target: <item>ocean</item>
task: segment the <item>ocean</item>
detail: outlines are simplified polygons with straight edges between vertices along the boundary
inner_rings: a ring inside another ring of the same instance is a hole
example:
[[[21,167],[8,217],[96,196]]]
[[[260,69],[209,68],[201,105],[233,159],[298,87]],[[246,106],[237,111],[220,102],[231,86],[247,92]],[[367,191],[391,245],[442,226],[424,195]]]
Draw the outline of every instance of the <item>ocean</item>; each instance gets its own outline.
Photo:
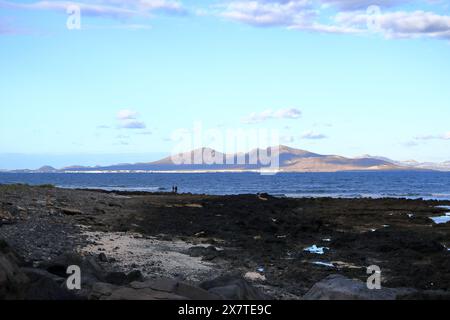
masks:
[[[343,197],[347,198],[362,197],[396,197],[450,200],[450,172],[419,172],[349,172],[327,173],[280,173],[273,176],[265,176],[255,173],[114,173],[94,174],[78,173],[74,174],[64,173],[0,173],[0,184],[22,183],[31,185],[52,184],[58,187],[69,188],[89,188],[126,191],[171,191],[173,185],[177,185],[180,193],[188,193],[222,195],[229,194],[243,194],[268,193],[276,196],[297,197]]]

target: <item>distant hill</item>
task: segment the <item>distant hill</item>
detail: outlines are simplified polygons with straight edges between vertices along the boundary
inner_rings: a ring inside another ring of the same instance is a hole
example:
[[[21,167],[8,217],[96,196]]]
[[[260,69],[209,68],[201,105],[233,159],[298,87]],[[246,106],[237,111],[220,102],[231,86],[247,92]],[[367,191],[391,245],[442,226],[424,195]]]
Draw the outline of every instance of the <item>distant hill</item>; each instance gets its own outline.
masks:
[[[266,170],[270,169],[265,160],[269,154],[267,149],[255,149],[245,153],[227,154],[208,148],[202,148],[168,157],[152,162],[89,167],[85,166],[73,166],[56,169],[50,166],[44,166],[37,170],[16,170],[11,172],[39,172],[43,173],[62,172],[187,172],[199,172],[230,171],[234,172]],[[323,155],[282,145],[271,148],[273,155],[279,159],[279,172],[327,172],[350,171],[376,171],[433,170],[450,171],[450,161],[439,164],[427,163],[420,163],[412,160],[404,162],[395,161],[384,157],[377,157],[366,155],[356,158],[349,158],[336,155]]]
[[[146,163],[122,164],[107,166],[97,166],[93,167],[77,166],[66,167],[58,170],[48,165],[33,172],[150,172],[167,172],[180,171],[184,172],[215,171],[255,171],[269,169],[266,159],[270,159],[268,149],[255,149],[245,153],[227,154],[208,148],[202,148],[173,156],[167,157],[157,161]],[[336,155],[324,155],[285,146],[272,147],[273,155],[279,159],[279,172],[322,172],[355,171],[398,170],[422,169],[383,158],[379,158],[368,156],[357,158],[348,158]]]
[[[44,166],[42,167],[37,170],[38,172],[47,173],[57,172],[58,170],[53,167],[49,166]]]
[[[419,162],[415,160],[400,161],[396,161],[388,158],[376,156],[365,155],[364,158],[369,158],[383,160],[399,166],[406,167],[413,169],[431,170],[436,171],[450,171],[450,161],[443,162],[439,163],[427,162]]]

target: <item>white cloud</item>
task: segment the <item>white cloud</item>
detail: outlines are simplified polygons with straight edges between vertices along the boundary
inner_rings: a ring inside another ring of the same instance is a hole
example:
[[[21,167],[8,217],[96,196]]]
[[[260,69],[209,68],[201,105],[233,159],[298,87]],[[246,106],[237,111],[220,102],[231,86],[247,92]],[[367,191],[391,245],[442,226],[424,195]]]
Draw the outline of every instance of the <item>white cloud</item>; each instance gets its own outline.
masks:
[[[406,147],[415,147],[419,145],[420,144],[416,141],[408,141],[402,144],[402,145]]]
[[[413,38],[424,37],[440,39],[450,39],[450,16],[424,11],[391,11],[396,7],[405,8],[402,5],[414,2],[413,0],[278,0],[222,0],[219,5],[191,7],[191,11],[201,15],[213,15],[258,27],[283,27],[288,29],[309,32],[341,34],[370,34],[367,21],[376,21],[377,29],[381,34],[388,38]],[[189,12],[181,1],[173,0],[99,0],[89,1],[85,0],[77,1],[45,1],[17,2],[0,0],[0,8],[12,8],[28,10],[47,10],[60,12],[66,15],[66,10],[69,5],[75,4],[80,6],[82,15],[90,17],[98,17],[116,19],[122,22],[135,17],[150,18],[157,12],[162,12],[172,14],[183,14]],[[127,25],[113,27],[134,30],[142,30],[151,28],[145,24],[131,23]],[[367,14],[367,8],[372,5],[378,6],[383,10],[379,15]],[[0,34],[14,33],[13,29],[0,24]],[[428,0],[431,8],[434,1]]]
[[[127,109],[121,109],[117,114],[117,118],[120,120],[126,120],[135,119],[138,117],[138,113],[135,111]]]
[[[266,27],[275,26],[285,27],[293,30],[301,30],[310,32],[329,33],[361,33],[361,30],[348,26],[330,25],[318,22],[320,15],[320,9],[315,2],[308,0],[256,0],[252,1],[233,1],[228,4],[220,15],[228,19],[255,26]]]
[[[154,133],[151,131],[143,131],[145,132],[140,132],[137,134],[144,135],[151,135]]]
[[[145,17],[150,17],[154,11],[162,11],[168,13],[174,13],[179,14],[185,12],[185,10],[180,1],[164,0],[98,0],[94,1],[85,2],[73,1],[40,1],[25,3],[16,3],[9,1],[0,1],[0,7],[30,10],[47,10],[60,12],[66,14],[67,8],[71,5],[79,5],[82,16],[99,17],[104,17],[116,19],[121,19],[130,18],[138,16]]]
[[[226,18],[237,21],[257,26],[289,26],[305,22],[315,15],[315,11],[311,8],[309,0],[275,1],[260,0],[258,1],[233,1],[227,4],[221,15]]]
[[[409,38],[426,37],[444,39],[450,39],[450,16],[437,14],[432,12],[418,11],[386,11],[376,12],[372,14],[367,12],[368,8],[373,4],[383,9],[391,9],[396,6],[412,2],[411,0],[380,0],[376,1],[366,0],[323,0],[319,1],[297,0],[254,0],[252,1],[232,1],[225,5],[219,15],[228,19],[259,27],[283,27],[293,30],[312,32],[342,34],[368,34],[374,31],[372,27],[374,23],[378,32],[388,38]],[[338,10],[337,14],[330,16],[329,10],[325,10],[328,6]]]
[[[448,132],[443,134],[437,135],[423,135],[415,137],[416,140],[450,140],[450,132]]]
[[[119,124],[118,126],[119,128],[130,129],[144,129],[146,128],[146,124],[142,121],[138,120],[139,114],[139,113],[133,110],[127,109],[121,109],[117,114],[117,119],[119,120]]]
[[[304,133],[300,136],[301,139],[318,140],[322,139],[326,139],[327,137],[326,135],[322,134],[312,131],[308,131]]]
[[[129,129],[144,129],[146,128],[146,124],[144,122],[137,120],[122,120],[121,122],[120,120],[119,126],[120,128]]]
[[[252,113],[246,117],[242,119],[242,122],[247,124],[258,123],[268,120],[273,119],[297,119],[301,117],[301,111],[295,108],[287,108],[289,109],[270,110],[266,110],[262,112],[258,113]]]
[[[320,0],[320,2],[327,6],[334,6],[342,10],[356,10],[367,9],[370,5],[375,5],[381,8],[385,8],[392,7],[410,2],[413,2],[410,0]]]
[[[339,25],[350,27],[362,30],[367,28],[367,23],[368,19],[373,19],[377,31],[389,38],[413,38],[424,37],[450,39],[450,16],[440,15],[430,12],[420,11],[408,12],[402,11],[382,13],[372,17],[365,12],[342,12],[336,15],[335,20]]]

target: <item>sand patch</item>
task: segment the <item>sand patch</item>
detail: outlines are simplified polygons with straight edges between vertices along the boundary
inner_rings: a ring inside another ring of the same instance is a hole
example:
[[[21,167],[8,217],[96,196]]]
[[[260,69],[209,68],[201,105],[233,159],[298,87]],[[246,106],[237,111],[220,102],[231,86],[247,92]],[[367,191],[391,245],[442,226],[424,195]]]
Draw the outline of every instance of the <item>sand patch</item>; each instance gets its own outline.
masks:
[[[85,247],[80,249],[80,252],[86,254],[94,254],[105,253],[108,259],[113,260],[112,264],[123,271],[139,270],[147,277],[163,276],[176,277],[180,277],[190,281],[201,281],[209,277],[216,272],[216,267],[213,263],[204,261],[199,257],[192,257],[187,254],[187,251],[194,246],[188,243],[178,240],[170,241],[164,241],[146,237],[136,233],[108,232],[94,232],[85,230],[83,234],[87,237],[90,244]]]

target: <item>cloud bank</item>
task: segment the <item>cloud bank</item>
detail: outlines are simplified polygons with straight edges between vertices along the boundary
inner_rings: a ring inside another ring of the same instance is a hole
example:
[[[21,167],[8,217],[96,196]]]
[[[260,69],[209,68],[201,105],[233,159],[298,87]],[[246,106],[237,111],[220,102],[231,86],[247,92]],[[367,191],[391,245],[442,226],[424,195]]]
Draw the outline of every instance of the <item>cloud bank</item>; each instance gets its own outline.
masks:
[[[306,0],[255,0],[251,1],[232,1],[224,5],[219,15],[230,20],[258,27],[283,27],[294,30],[299,30],[311,32],[345,34],[370,34],[375,31],[387,38],[413,38],[424,37],[444,39],[450,39],[450,16],[436,13],[418,10],[412,11],[402,11],[395,7],[413,2],[408,0],[396,0],[392,1],[384,0],[371,1],[367,0],[322,0],[318,1]]]
[[[196,4],[189,3],[190,7],[185,6],[180,0],[125,0],[63,1],[56,0],[23,2],[4,1],[0,0],[0,8],[24,10],[43,10],[60,12],[65,14],[68,7],[72,5],[78,5],[83,16],[115,19],[121,21],[137,18],[148,19],[157,14],[184,15],[190,12],[197,12],[196,17],[212,16],[256,27],[278,27],[307,32],[337,34],[369,35],[375,32],[389,39],[419,38],[450,39],[450,16],[441,12],[449,12],[445,8],[443,2],[429,0],[422,3],[410,0],[257,0],[216,0],[211,2]],[[0,24],[0,34],[9,34],[11,30]]]
[[[39,1],[27,3],[17,3],[9,1],[0,1],[0,8],[32,10],[44,10],[60,12],[65,14],[68,7],[75,5],[79,7],[83,16],[109,18],[122,20],[134,17],[150,17],[153,12],[163,12],[169,14],[182,14],[187,11],[179,1],[167,0],[95,0],[93,1]]]

